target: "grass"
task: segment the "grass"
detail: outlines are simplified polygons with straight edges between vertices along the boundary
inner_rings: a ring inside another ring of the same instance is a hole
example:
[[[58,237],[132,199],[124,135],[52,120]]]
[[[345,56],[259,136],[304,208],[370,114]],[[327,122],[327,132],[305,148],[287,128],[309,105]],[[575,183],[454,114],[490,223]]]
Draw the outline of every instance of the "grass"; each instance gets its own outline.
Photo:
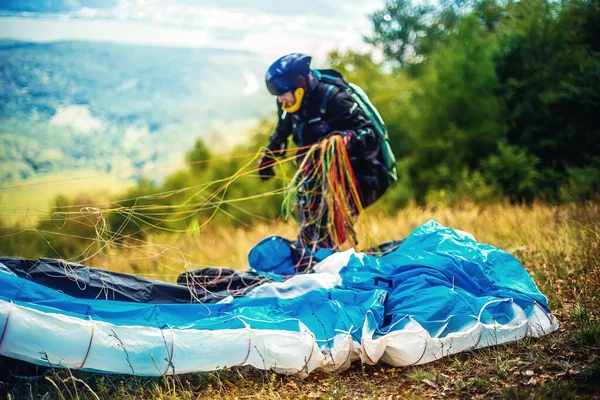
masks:
[[[369,220],[370,241],[377,242],[405,237],[417,226],[431,219],[451,227],[469,232],[478,240],[504,249],[514,254],[531,274],[542,292],[549,297],[550,307],[561,323],[559,331],[546,336],[454,355],[425,365],[397,369],[382,364],[371,366],[354,363],[350,369],[337,373],[314,372],[305,379],[246,368],[234,368],[218,371],[152,379],[135,377],[97,374],[78,371],[52,370],[37,379],[25,380],[12,375],[39,375],[43,370],[29,365],[16,365],[8,359],[0,359],[0,392],[13,399],[29,398],[136,399],[141,398],[174,399],[252,398],[265,399],[342,399],[365,398],[388,399],[433,398],[492,398],[525,399],[600,398],[600,203],[574,204],[554,207],[542,204],[528,206],[507,204],[486,206],[464,203],[454,208],[422,207],[410,206],[387,218],[372,211]],[[219,265],[246,268],[248,250],[261,239],[273,233],[292,238],[296,229],[288,223],[256,224],[250,229],[213,227],[196,235],[151,235],[145,245],[107,252],[88,261],[91,265],[173,281],[176,275],[186,270],[206,265]]]

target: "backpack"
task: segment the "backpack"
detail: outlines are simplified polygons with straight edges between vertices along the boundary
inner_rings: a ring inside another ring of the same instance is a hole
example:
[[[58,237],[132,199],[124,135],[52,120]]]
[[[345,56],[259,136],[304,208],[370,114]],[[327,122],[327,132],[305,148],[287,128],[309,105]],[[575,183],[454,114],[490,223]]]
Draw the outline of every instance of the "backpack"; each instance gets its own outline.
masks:
[[[390,145],[388,132],[384,122],[378,111],[371,102],[362,88],[355,84],[346,82],[342,74],[337,71],[331,69],[321,70],[313,70],[312,71],[319,80],[335,86],[348,92],[375,128],[380,139],[380,155],[386,170],[386,174],[389,187],[398,180],[396,165],[396,159]],[[331,90],[327,90],[320,111],[323,116],[325,114],[328,97]]]

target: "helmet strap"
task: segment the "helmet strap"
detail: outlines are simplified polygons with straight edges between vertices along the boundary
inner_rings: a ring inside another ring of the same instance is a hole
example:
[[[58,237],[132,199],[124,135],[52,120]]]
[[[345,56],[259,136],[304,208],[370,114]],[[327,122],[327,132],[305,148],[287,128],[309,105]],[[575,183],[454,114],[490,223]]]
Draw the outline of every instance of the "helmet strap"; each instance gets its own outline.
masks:
[[[293,113],[299,110],[301,106],[302,100],[305,93],[305,89],[302,87],[298,87],[294,92],[295,100],[296,100],[294,104],[290,106],[288,106],[284,103],[283,105],[282,103],[282,109],[287,112],[289,113]]]

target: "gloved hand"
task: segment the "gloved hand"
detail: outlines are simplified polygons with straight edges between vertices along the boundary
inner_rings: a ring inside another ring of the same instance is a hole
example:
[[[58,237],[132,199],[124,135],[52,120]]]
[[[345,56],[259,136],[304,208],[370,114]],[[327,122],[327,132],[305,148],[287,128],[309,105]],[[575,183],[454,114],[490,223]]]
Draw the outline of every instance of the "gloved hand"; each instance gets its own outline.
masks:
[[[266,181],[274,177],[275,173],[274,167],[275,161],[270,151],[266,150],[267,151],[263,152],[258,162],[259,174],[261,180]]]
[[[342,136],[344,146],[348,152],[351,150],[352,146],[352,142],[355,136],[354,137],[354,132],[350,131],[333,131],[327,136],[329,137],[338,135],[337,136]]]

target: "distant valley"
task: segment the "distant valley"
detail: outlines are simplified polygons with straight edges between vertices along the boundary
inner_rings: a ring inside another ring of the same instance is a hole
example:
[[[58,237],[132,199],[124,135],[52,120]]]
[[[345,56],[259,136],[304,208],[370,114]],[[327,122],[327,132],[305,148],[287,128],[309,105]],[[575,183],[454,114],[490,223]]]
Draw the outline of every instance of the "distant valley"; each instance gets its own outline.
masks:
[[[53,175],[85,170],[107,173],[148,169],[159,180],[161,171],[152,172],[152,165],[183,162],[183,155],[200,136],[217,152],[225,151],[230,145],[244,141],[250,124],[273,113],[272,100],[264,88],[263,75],[270,61],[251,53],[214,49],[165,48],[84,42],[32,43],[3,40],[0,44],[0,187]]]

